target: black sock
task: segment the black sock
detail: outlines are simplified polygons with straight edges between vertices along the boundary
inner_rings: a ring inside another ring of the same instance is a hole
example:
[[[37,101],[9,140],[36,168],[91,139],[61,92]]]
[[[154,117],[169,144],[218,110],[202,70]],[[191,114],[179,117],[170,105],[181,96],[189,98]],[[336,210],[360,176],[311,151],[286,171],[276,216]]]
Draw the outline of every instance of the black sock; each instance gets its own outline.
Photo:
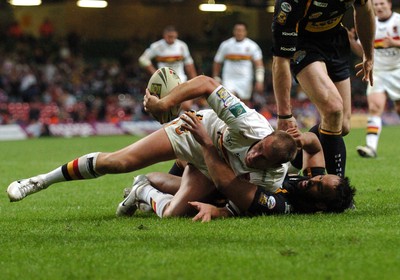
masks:
[[[319,125],[321,124],[317,124],[308,130],[311,132],[312,132],[317,135],[318,139],[320,136],[319,129]]]
[[[344,141],[341,133],[334,133],[321,129],[320,130],[320,140],[324,153],[326,168],[328,174],[334,174],[343,177],[345,176],[346,156],[346,149]]]
[[[174,163],[169,172],[169,174],[171,174],[177,176],[182,177],[184,169],[185,168],[183,168],[175,162]]]

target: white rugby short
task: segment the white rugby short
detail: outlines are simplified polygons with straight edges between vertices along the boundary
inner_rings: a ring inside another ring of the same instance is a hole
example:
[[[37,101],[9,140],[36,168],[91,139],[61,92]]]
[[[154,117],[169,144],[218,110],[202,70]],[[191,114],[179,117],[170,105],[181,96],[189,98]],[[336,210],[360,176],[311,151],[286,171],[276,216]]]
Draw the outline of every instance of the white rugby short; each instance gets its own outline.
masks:
[[[399,69],[395,69],[388,71],[384,71],[374,70],[373,77],[374,81],[374,85],[371,87],[368,83],[368,87],[366,93],[368,95],[375,93],[382,92],[386,92],[388,96],[392,101],[396,101],[400,100],[400,67]]]

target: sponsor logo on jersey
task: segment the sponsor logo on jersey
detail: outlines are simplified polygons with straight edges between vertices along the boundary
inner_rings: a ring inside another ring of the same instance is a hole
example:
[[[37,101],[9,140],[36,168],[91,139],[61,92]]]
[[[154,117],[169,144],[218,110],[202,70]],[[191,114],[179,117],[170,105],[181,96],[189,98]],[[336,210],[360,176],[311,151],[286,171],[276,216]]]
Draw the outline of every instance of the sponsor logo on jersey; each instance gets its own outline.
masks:
[[[277,16],[277,23],[279,23],[281,25],[285,25],[287,18],[287,14],[284,12],[282,11],[281,10]]]
[[[233,106],[229,107],[229,111],[236,117],[237,117],[245,113],[246,113],[246,111],[244,107],[239,103],[234,104]]]
[[[343,16],[344,15],[341,15],[339,16],[328,20],[316,22],[308,22],[305,28],[306,31],[313,32],[321,32],[329,30],[335,27],[340,23]]]
[[[315,19],[320,17],[323,13],[321,12],[316,12],[318,13],[314,13],[309,16],[309,19]]]
[[[281,47],[280,50],[283,51],[293,52],[296,51],[296,47]]]
[[[296,37],[298,36],[298,33],[296,32],[282,32],[282,36],[289,36],[287,37],[291,36]]]
[[[287,13],[291,12],[292,8],[290,4],[286,2],[283,2],[280,7],[281,7],[282,11],[286,12]]]
[[[325,8],[328,6],[328,3],[321,2],[317,1],[314,1],[313,4],[314,5],[318,7]]]

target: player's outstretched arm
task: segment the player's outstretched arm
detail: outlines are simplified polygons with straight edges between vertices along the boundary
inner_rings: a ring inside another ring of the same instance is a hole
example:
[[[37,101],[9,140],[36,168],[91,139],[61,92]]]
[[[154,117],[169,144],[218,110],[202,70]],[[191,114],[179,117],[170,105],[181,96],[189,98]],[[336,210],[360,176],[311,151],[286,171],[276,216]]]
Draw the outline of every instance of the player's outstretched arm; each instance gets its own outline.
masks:
[[[146,93],[143,102],[145,110],[153,115],[158,115],[162,112],[165,112],[169,110],[173,107],[187,100],[196,99],[194,98],[203,97],[207,98],[220,84],[212,78],[202,75],[200,75],[194,78],[175,87],[168,95],[161,99],[153,95],[146,89]]]

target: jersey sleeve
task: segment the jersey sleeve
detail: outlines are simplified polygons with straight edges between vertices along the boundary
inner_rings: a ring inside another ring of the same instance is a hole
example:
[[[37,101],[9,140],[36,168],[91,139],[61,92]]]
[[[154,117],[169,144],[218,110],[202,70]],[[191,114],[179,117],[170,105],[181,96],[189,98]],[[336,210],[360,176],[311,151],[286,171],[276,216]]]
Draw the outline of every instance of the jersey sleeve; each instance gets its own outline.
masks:
[[[289,202],[287,193],[283,190],[279,190],[278,192],[274,193],[269,192],[265,191],[260,187],[258,187],[253,201],[250,207],[247,212],[251,216],[267,215],[280,214],[288,214],[292,212],[292,207]]]
[[[225,49],[224,51],[226,43],[227,42],[222,42],[217,51],[214,57],[214,62],[221,63],[223,63],[225,54]]]
[[[262,60],[263,58],[262,50],[261,49],[258,44],[257,45],[254,41],[254,50],[253,59],[254,61],[258,60]]]
[[[275,56],[284,57],[292,57],[296,49],[297,40],[298,36],[298,32],[297,28],[300,21],[304,16],[308,8],[311,3],[311,0],[276,0],[275,3],[275,7],[272,24],[272,38],[273,44],[272,51]]]
[[[144,51],[143,56],[150,60],[154,59],[157,55],[156,49],[157,49],[156,45],[154,43],[152,44]]]

